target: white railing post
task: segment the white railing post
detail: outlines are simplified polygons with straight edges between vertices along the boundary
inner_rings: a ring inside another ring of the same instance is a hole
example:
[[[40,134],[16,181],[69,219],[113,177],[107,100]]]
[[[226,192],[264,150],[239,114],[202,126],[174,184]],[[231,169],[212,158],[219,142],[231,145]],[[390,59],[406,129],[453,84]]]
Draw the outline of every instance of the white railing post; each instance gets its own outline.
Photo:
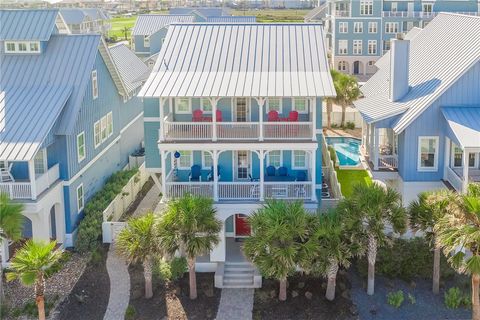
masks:
[[[212,106],[212,141],[217,141],[217,111],[217,106],[218,98],[209,98],[210,101]]]
[[[218,151],[216,150],[214,150],[212,155],[213,161],[213,195],[214,201],[218,201],[219,200],[218,193]]]
[[[32,200],[36,200],[37,196],[36,192],[35,169],[34,165],[34,161],[33,159],[28,161],[28,166],[30,183],[31,187],[31,198]]]
[[[310,119],[311,124],[312,136],[312,141],[316,141],[317,140],[316,133],[316,107],[317,109],[316,102],[316,98],[312,98],[310,99],[311,105],[311,111],[312,119]]]
[[[261,97],[257,97],[256,100],[258,104],[259,108],[259,141],[263,141],[264,139],[264,132],[263,119],[263,115],[264,111],[263,110],[265,102],[265,98]]]
[[[164,199],[167,198],[168,198],[166,192],[166,151],[160,151],[161,163],[161,170],[162,174],[161,178],[162,182],[162,195]]]
[[[159,141],[163,141],[165,140],[164,136],[165,132],[164,111],[164,107],[165,99],[163,98],[159,98],[159,110],[160,124],[159,137]]]
[[[316,201],[316,157],[316,150],[312,150],[311,153],[310,169],[311,173],[312,186],[311,195],[311,199],[312,201]]]
[[[265,154],[264,150],[260,150],[259,154],[260,166],[260,201],[264,201],[264,162]]]

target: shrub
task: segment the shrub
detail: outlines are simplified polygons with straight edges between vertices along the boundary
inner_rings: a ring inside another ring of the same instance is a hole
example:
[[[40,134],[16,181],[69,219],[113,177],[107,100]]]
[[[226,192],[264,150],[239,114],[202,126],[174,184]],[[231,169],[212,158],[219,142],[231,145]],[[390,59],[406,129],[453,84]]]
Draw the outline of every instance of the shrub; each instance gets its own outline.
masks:
[[[456,309],[462,306],[468,307],[471,303],[470,299],[468,295],[463,293],[458,287],[451,287],[444,295],[444,302],[447,308],[452,309]]]
[[[330,158],[334,164],[335,166],[337,159],[337,157],[336,152],[333,146],[329,145],[328,148],[330,156]]]
[[[157,269],[157,275],[163,280],[168,282],[170,281],[174,281],[182,277],[187,270],[187,260],[183,257],[174,257],[171,261],[165,262],[167,261],[159,261]]]
[[[332,123],[331,125],[331,129],[332,127],[334,129],[339,127],[339,125],[335,123]]]
[[[129,304],[125,312],[125,320],[131,320],[135,319],[136,311],[134,306]]]
[[[350,121],[347,121],[345,125],[345,128],[348,129],[352,130],[355,129],[355,123]]]
[[[103,188],[90,199],[85,206],[83,219],[80,223],[78,229],[77,238],[75,244],[76,250],[80,252],[86,252],[93,251],[97,246],[102,232],[101,227],[103,219],[103,212],[116,196],[121,193],[122,189],[133,175],[134,176],[138,171],[138,169],[115,172],[106,182]]]
[[[388,304],[396,308],[399,308],[402,304],[404,300],[404,295],[402,290],[399,290],[395,292],[391,292],[387,294],[387,300]]]

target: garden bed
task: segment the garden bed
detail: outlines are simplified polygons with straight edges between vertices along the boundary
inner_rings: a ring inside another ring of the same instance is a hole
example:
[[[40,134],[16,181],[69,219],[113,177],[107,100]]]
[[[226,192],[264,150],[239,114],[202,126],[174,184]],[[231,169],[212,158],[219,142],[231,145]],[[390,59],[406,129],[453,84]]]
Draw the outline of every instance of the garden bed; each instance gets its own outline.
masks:
[[[87,319],[92,320],[99,319],[103,319],[108,303],[110,291],[110,282],[106,267],[106,260],[108,252],[108,245],[101,245],[92,255],[92,257],[85,270],[68,297],[60,305],[56,313],[56,319],[82,320]]]
[[[304,276],[297,276],[289,278],[287,293],[287,301],[282,302],[278,300],[278,293],[279,285],[278,281],[263,279],[263,286],[255,291],[253,314],[253,319],[260,319],[265,320],[272,319],[317,319],[334,320],[357,319],[357,315],[356,307],[350,302],[350,284],[346,277],[344,272],[339,272],[336,289],[336,297],[334,301],[329,301],[325,299],[326,280],[322,278],[316,278]]]
[[[131,284],[130,301],[129,311],[130,315],[129,319],[141,320],[160,319],[202,319],[215,319],[220,299],[221,290],[214,287],[214,273],[197,273],[197,282],[198,298],[193,301],[189,299],[189,294],[188,273],[185,273],[184,277],[176,281],[169,283],[165,283],[158,279],[154,278],[153,283],[153,297],[150,299],[144,299],[144,285],[143,268],[140,266],[130,266],[129,269]]]

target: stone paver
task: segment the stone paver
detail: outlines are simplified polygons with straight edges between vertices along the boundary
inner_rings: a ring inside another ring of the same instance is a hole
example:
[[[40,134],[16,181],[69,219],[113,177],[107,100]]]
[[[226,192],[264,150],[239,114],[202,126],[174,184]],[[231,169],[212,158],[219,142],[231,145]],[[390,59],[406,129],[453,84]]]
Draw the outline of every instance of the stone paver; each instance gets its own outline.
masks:
[[[221,298],[217,314],[216,320],[251,320],[252,316],[254,297],[254,289],[224,288],[221,293]]]
[[[125,261],[115,253],[113,243],[110,247],[107,258],[106,265],[110,280],[110,292],[109,301],[105,315],[103,320],[115,320],[124,319],[126,310],[129,304],[130,292],[130,278],[127,265]]]
[[[160,192],[159,188],[154,184],[139,204],[135,210],[133,214],[133,216],[139,216],[149,211],[153,211],[159,202],[160,200],[160,195],[159,197]]]

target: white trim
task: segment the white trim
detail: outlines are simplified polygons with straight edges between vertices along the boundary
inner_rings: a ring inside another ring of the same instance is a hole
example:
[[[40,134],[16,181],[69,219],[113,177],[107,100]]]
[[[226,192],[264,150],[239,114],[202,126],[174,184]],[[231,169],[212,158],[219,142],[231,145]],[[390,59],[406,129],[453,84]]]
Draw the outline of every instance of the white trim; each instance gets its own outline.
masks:
[[[143,120],[144,118],[144,122],[160,122],[161,120],[161,118],[159,117],[144,117]],[[143,113],[142,114],[143,116]]]
[[[76,189],[76,197],[77,213],[79,213],[84,209],[85,201],[85,195],[83,185],[83,183],[81,183]],[[78,192],[80,188],[82,191],[82,205],[80,208],[79,204],[79,201]]]
[[[292,150],[291,153],[291,166],[292,170],[307,170],[308,168],[308,153],[304,150]],[[305,166],[301,167],[299,167],[295,166],[295,152],[304,152],[305,160]],[[311,170],[313,170],[312,168]]]
[[[300,114],[308,114],[309,112],[309,99],[307,98],[291,98],[292,104],[292,110],[296,111]],[[304,100],[305,104],[305,111],[299,111],[296,109],[296,105],[295,100]],[[310,106],[313,108],[316,106]]]
[[[212,156],[212,167],[213,165],[213,158],[212,154],[208,151],[201,151],[201,155],[202,169],[205,170],[210,170],[211,168],[211,166],[206,166],[205,163],[205,155],[207,155],[208,154],[211,158]]]
[[[438,167],[439,147],[439,136],[419,136],[418,138],[417,159],[417,171],[420,172],[434,172],[438,171]],[[432,167],[422,167],[421,164],[421,140],[426,140],[424,139],[429,139],[427,140],[434,139],[435,141],[435,147],[434,162],[434,166]]]
[[[34,53],[37,54],[41,53],[41,46],[40,41],[16,41],[8,40],[4,42],[4,52],[7,54],[30,54]],[[25,45],[26,50],[22,51],[19,50],[19,46],[20,44]],[[7,48],[9,44],[13,44],[14,46],[14,50],[8,50]],[[37,46],[37,50],[31,50],[31,45],[34,44]]]
[[[99,94],[98,79],[97,71],[95,68],[91,73],[92,91],[92,98],[93,100],[97,99]]]
[[[85,132],[83,131],[78,134],[76,139],[77,155],[77,159],[78,163],[82,162],[86,157],[86,149]],[[83,136],[83,156],[80,155],[80,149],[79,140],[80,136]]]
[[[174,99],[175,103],[175,113],[178,114],[191,114],[192,112],[192,102],[190,98],[178,97]],[[181,100],[185,100],[185,98],[188,102],[188,104],[189,110],[185,111],[179,111],[178,108],[178,101]]]

